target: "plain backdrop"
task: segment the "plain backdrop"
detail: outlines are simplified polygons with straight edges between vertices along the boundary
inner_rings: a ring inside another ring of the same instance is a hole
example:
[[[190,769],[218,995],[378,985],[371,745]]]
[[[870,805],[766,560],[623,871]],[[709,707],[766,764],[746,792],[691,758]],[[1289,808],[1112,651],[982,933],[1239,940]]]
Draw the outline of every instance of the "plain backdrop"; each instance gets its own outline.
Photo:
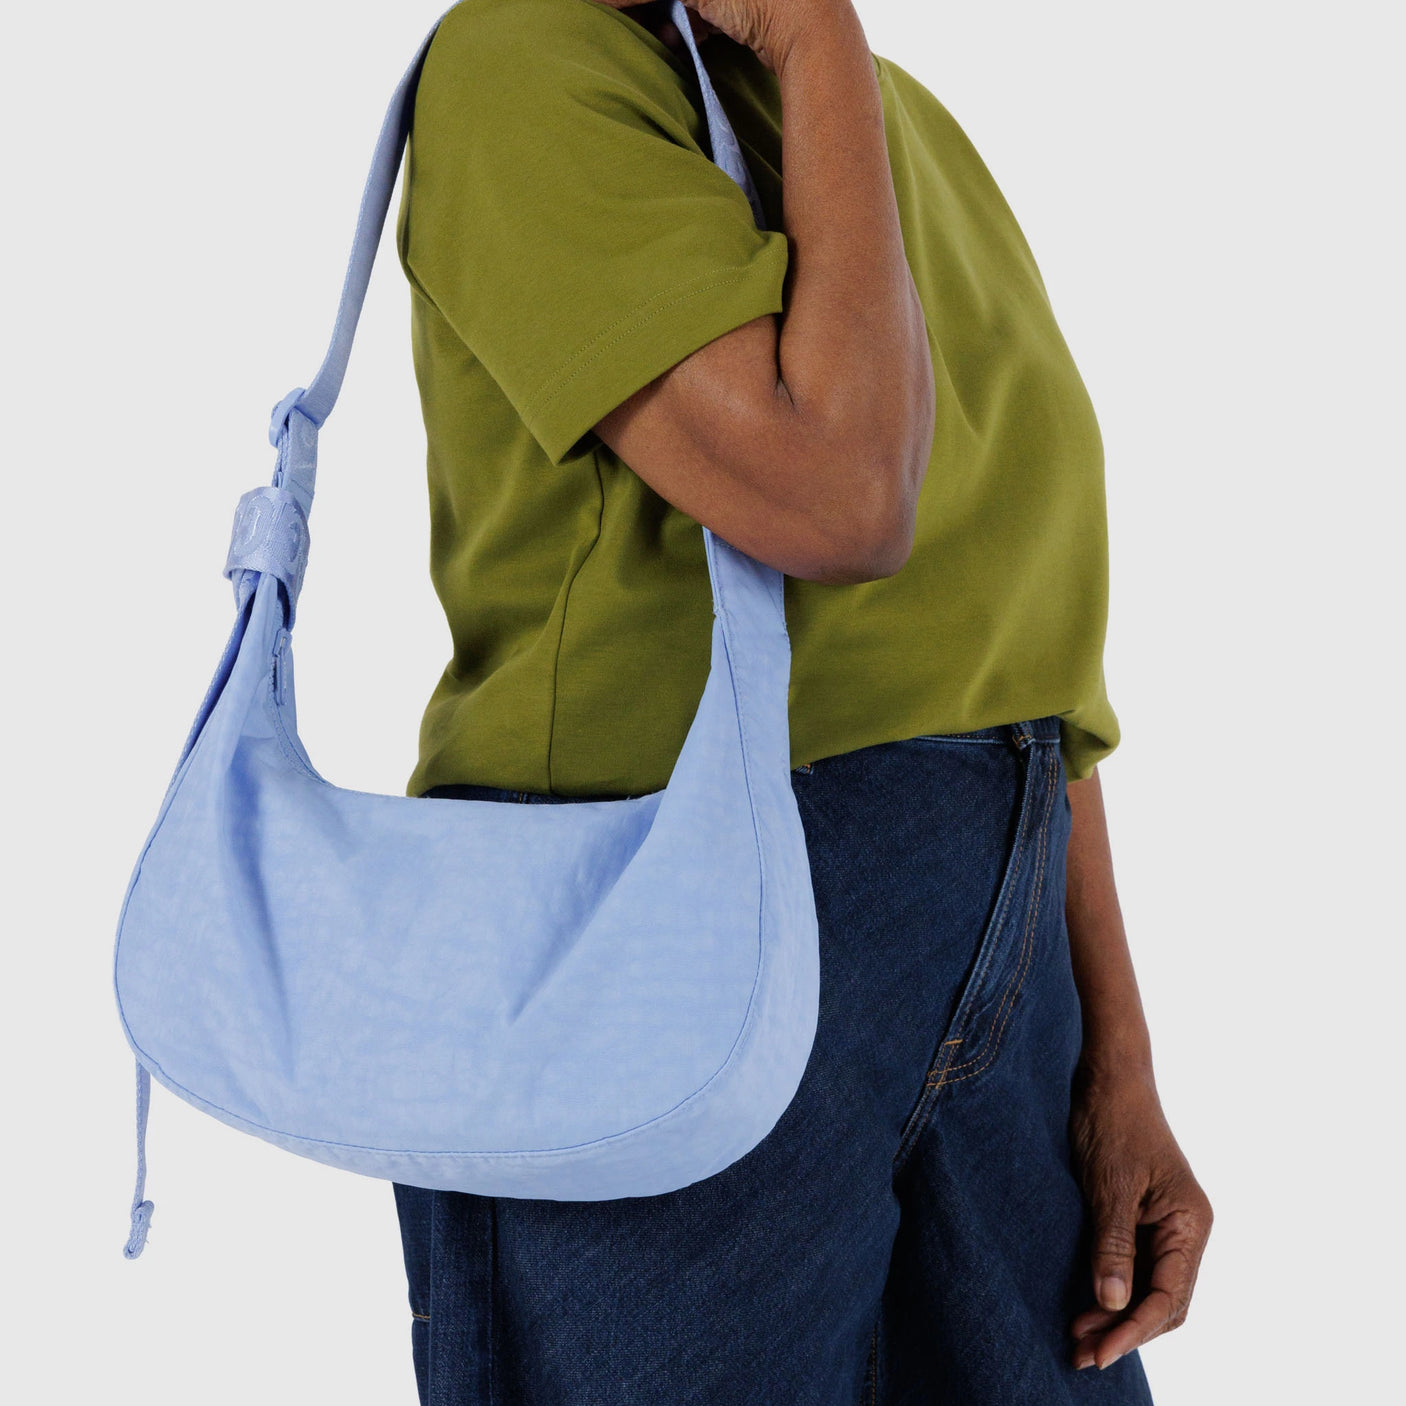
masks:
[[[872,46],[925,81],[974,139],[1024,228],[1104,428],[1112,553],[1107,677],[1126,740],[1103,769],[1120,881],[1170,1117],[1219,1214],[1189,1324],[1145,1353],[1159,1406],[1400,1400],[1391,1348],[1400,1311],[1401,653],[1402,199],[1398,13],[1384,3],[977,3],[860,0]],[[268,407],[311,375],[325,344],[362,180],[385,100],[439,5],[257,0],[223,6],[74,3],[11,7],[1,66],[7,200],[3,231],[4,658],[3,1293],[0,1394],[13,1403],[412,1403],[408,1315],[389,1185],[316,1166],[223,1127],[157,1089],[150,1142],[156,1221],[144,1259],[121,1259],[132,1173],[132,1067],[110,993],[110,953],[120,898],[232,619],[222,567],[235,500],[269,478]],[[403,794],[420,715],[450,648],[428,577],[424,445],[408,345],[408,293],[387,240],[340,409],[324,435],[312,561],[297,641],[302,734],[320,770],[344,786]]]

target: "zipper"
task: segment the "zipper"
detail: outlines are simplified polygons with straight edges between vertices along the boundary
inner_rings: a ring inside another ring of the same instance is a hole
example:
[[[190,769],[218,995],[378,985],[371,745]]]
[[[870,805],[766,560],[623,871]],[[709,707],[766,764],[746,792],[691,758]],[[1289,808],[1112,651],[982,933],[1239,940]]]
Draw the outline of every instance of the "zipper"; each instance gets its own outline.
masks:
[[[275,701],[280,706],[284,704],[286,695],[286,682],[288,665],[286,660],[287,648],[291,638],[289,630],[285,627],[280,627],[275,642],[273,656],[273,690]]]

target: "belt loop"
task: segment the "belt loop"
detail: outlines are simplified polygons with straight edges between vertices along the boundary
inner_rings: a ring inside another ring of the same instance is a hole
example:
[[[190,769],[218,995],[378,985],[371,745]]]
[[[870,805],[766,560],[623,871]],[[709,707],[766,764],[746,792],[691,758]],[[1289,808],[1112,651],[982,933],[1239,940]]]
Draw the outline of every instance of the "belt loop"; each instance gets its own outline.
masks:
[[[1011,724],[1012,741],[1018,751],[1023,751],[1034,739],[1034,733],[1028,722],[1022,721]]]

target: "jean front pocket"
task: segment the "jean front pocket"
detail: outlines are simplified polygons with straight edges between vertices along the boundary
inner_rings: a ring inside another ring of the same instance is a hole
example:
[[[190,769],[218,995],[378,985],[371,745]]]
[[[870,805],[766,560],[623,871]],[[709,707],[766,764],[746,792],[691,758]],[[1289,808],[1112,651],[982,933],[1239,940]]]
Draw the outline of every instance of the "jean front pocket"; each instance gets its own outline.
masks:
[[[920,734],[910,737],[905,741],[916,744],[942,744],[1014,746],[1015,736],[1011,726],[995,726],[962,733]]]
[[[1051,824],[1055,799],[1062,793],[1058,746],[1048,741],[1029,740],[1021,744],[1022,778],[1017,821],[995,899],[949,1023],[940,1036],[928,1064],[923,1087],[902,1132],[893,1165],[900,1167],[931,1117],[941,1092],[978,1078],[993,1066],[1011,1027],[1025,978],[1032,968],[1038,943],[1040,913],[1050,882],[1052,857]]]

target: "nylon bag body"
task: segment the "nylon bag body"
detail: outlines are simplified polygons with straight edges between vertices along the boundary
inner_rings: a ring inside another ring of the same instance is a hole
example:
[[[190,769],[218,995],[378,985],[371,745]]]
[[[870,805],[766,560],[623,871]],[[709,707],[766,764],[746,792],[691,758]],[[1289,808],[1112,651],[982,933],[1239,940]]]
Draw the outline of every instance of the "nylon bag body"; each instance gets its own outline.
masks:
[[[335,402],[397,172],[426,40],[390,105],[368,183],[332,345],[313,385],[290,394],[275,412],[272,436],[279,451],[273,483],[241,498],[226,569],[236,588],[236,622],[128,886],[118,926],[114,983],[124,1031],[138,1061],[139,1134],[144,1131],[149,1077],[223,1122],[327,1165],[425,1187],[520,1197],[591,1200],[669,1192],[722,1170],[762,1140],[794,1096],[810,1054],[818,1012],[818,930],[805,839],[791,786],[787,695],[790,661],[780,574],[703,529],[714,607],[709,678],[666,789],[636,798],[546,806],[374,794],[340,788],[319,775],[298,735],[291,636],[307,553],[318,431]],[[696,66],[715,159],[761,212],[679,3],[674,14]],[[141,1161],[129,1255],[140,1252],[150,1214]]]

